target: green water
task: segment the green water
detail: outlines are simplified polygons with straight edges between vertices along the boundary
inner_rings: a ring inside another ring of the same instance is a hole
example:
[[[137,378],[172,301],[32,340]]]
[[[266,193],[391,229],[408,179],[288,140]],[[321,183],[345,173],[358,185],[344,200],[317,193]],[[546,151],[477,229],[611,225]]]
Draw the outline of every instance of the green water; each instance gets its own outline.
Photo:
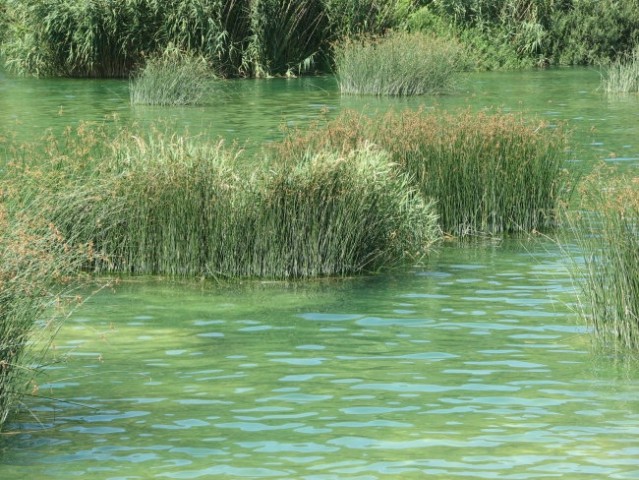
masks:
[[[575,297],[563,254],[551,241],[510,240],[479,248],[444,247],[423,266],[369,277],[296,283],[248,282],[233,285],[137,279],[98,293],[68,319],[56,339],[50,365],[38,378],[39,389],[2,440],[0,479],[80,478],[103,479],[193,478],[358,479],[485,478],[526,479],[639,478],[639,366],[592,352],[588,335],[572,310]],[[332,78],[227,83],[218,104],[196,109],[153,109],[128,106],[127,82],[0,79],[0,130],[26,139],[85,120],[150,123],[161,119],[180,129],[216,136],[262,141],[278,137],[281,124],[305,125],[328,109],[329,116],[347,107],[373,112],[394,106],[495,107],[537,115],[554,122],[566,121],[574,131],[572,165],[586,166],[601,158],[635,168],[639,157],[637,97],[610,98],[597,91],[599,76],[595,70],[556,70],[552,71],[477,74],[470,77],[463,92],[445,97],[390,101],[339,97]]]

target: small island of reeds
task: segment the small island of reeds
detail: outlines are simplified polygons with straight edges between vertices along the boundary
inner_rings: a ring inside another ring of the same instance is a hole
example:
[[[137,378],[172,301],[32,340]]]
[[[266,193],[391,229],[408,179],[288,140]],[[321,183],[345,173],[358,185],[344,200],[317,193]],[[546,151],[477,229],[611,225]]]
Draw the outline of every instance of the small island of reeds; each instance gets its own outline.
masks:
[[[370,117],[348,111],[322,126],[314,125],[307,130],[292,130],[281,140],[247,152],[238,147],[195,137],[84,124],[60,138],[50,136],[32,145],[2,145],[3,168],[0,182],[3,229],[0,275],[0,393],[0,420],[4,421],[24,390],[27,373],[23,356],[31,330],[67,285],[65,280],[82,271],[94,274],[159,275],[223,279],[294,279],[361,274],[416,264],[433,249],[444,233],[461,238],[476,235],[497,235],[553,229],[556,209],[563,191],[563,133],[546,125],[507,114],[429,112],[408,110]]]
[[[334,49],[335,72],[342,94],[358,94],[404,96],[443,93],[452,89],[460,74],[466,69],[467,59],[464,49],[455,39],[422,33],[391,32],[381,37],[366,36],[359,38],[346,39],[335,44]]]

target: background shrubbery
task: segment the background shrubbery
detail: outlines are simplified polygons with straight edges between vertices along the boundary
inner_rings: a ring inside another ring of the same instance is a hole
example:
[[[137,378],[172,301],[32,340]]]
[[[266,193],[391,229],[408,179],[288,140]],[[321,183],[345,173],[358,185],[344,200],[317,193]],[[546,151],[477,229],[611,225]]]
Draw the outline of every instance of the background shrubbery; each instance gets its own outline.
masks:
[[[639,40],[639,0],[355,0],[95,0],[88,2],[73,0],[0,0],[0,33],[1,49],[8,66],[16,72],[41,75],[61,75],[81,77],[111,77],[126,76],[143,61],[144,56],[164,49],[169,43],[204,56],[218,74],[224,77],[286,75],[332,70],[332,47],[336,42],[361,35],[381,35],[391,30],[417,30],[440,36],[455,36],[472,51],[478,68],[508,68],[529,66],[595,64],[616,59],[632,50]]]
[[[639,2],[635,0],[439,0],[421,1],[421,9],[412,14],[408,23],[414,28],[432,29],[432,16],[445,23],[474,51],[478,65],[483,68],[491,68],[551,65],[585,65],[606,62],[632,50],[639,40]]]
[[[143,55],[163,50],[170,42],[179,48],[205,56],[218,74],[227,77],[297,74],[316,69],[330,70],[328,57],[331,43],[345,35],[363,32],[381,32],[395,25],[413,8],[412,3],[405,0],[378,2],[371,0],[352,2],[328,0],[96,0],[89,2],[69,0],[0,0],[0,8],[6,8],[9,34],[2,47],[6,62],[16,72],[41,75],[61,75],[81,77],[124,77],[143,60]]]

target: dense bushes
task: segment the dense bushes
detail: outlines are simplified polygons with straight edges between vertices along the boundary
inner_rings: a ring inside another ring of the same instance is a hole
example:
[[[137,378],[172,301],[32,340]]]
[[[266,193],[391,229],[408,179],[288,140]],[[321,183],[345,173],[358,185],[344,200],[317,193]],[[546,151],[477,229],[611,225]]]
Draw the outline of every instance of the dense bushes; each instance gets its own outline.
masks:
[[[89,2],[70,0],[0,0],[8,12],[9,34],[2,47],[6,62],[16,72],[41,75],[61,75],[83,77],[127,76],[132,69],[142,61],[143,55],[163,50],[170,42],[179,48],[205,56],[220,76],[257,76],[295,74],[317,68],[330,69],[327,59],[331,43],[346,33],[380,31],[397,23],[399,12],[411,10],[410,2],[396,0],[385,2],[382,8],[373,0],[359,0],[356,7],[349,2],[329,0],[96,0]]]
[[[0,0],[0,42],[5,29],[2,52],[8,65],[16,72],[41,75],[94,76],[127,76],[147,55],[164,49],[170,42],[181,49],[205,56],[218,74],[225,77],[282,75],[332,69],[331,47],[335,42],[361,35],[381,35],[391,30],[420,30],[441,36],[454,35],[473,50],[478,68],[490,68],[547,65],[590,64],[608,61],[630,51],[639,39],[639,0],[387,0],[383,2],[372,0],[345,1],[341,0],[96,0],[89,2],[74,0]]]
[[[461,39],[475,51],[477,63],[480,67],[491,68],[542,65],[574,65],[606,62],[632,50],[639,40],[639,2],[635,0],[496,0],[445,0],[423,2],[422,10],[412,14],[412,20],[408,23],[414,28],[430,28],[430,15],[445,20]]]

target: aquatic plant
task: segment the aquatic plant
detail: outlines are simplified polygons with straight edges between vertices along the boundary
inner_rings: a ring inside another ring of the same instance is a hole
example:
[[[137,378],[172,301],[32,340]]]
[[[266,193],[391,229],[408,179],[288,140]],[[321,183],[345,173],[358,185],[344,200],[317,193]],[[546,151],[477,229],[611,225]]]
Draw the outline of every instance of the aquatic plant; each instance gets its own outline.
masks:
[[[139,104],[169,106],[190,105],[197,105],[205,102],[207,94],[212,88],[212,80],[214,75],[206,59],[200,55],[181,50],[170,43],[163,52],[149,56],[141,70],[130,82],[130,96],[132,104]]]
[[[335,44],[334,49],[335,69],[340,89],[343,94],[395,95],[400,96],[443,92],[451,88],[461,72],[465,69],[464,52],[461,46],[452,38],[439,37],[422,33],[391,32],[381,37],[347,38]]]
[[[291,75],[305,73],[311,70],[315,63],[315,57],[320,55],[325,41],[327,27],[325,11],[321,0],[259,0],[248,2],[251,22],[252,40],[248,50],[253,52],[253,74],[258,77],[276,74]]]
[[[291,278],[350,274],[384,267],[425,254],[439,235],[433,204],[423,199],[406,177],[393,168],[384,152],[365,147],[345,154],[317,151],[304,156],[292,167],[252,159],[249,166],[242,165],[237,152],[222,145],[159,135],[144,137],[124,133],[112,143],[112,152],[77,169],[67,165],[74,160],[68,158],[53,177],[45,174],[45,193],[36,194],[39,208],[63,233],[90,245],[96,254],[88,268],[96,272],[117,272],[199,276]]]
[[[85,260],[88,251],[73,245],[63,238],[58,230],[52,225],[35,218],[25,211],[20,215],[9,215],[4,204],[0,204],[0,432],[10,415],[20,404],[22,397],[33,387],[34,365],[41,356],[31,344],[34,328],[38,323],[41,331],[45,333],[40,346],[48,347],[55,330],[50,327],[61,314],[61,295],[71,288],[70,279],[74,278],[80,266]]]
[[[567,223],[580,250],[571,252],[573,263],[572,275],[580,292],[579,312],[585,323],[592,328],[595,340],[605,348],[637,351],[639,347],[639,178],[621,174],[615,167],[601,166],[584,179],[579,188],[581,203],[578,210],[566,212]]]
[[[631,55],[622,60],[618,60],[610,64],[602,76],[602,84],[603,90],[607,93],[639,93],[639,47],[635,47]]]
[[[369,116],[353,112],[345,112],[322,127],[318,125],[308,131],[291,131],[283,142],[272,146],[276,152],[274,156],[285,162],[295,162],[301,152],[331,149],[342,152],[357,148],[364,142],[372,142],[389,153],[392,161],[403,171],[410,175],[424,197],[435,199],[442,229],[449,234],[461,236],[550,229],[555,223],[555,209],[560,198],[565,177],[563,167],[564,135],[561,130],[511,114],[462,111],[455,114],[440,111],[406,110],[400,113],[392,112],[377,116]]]

